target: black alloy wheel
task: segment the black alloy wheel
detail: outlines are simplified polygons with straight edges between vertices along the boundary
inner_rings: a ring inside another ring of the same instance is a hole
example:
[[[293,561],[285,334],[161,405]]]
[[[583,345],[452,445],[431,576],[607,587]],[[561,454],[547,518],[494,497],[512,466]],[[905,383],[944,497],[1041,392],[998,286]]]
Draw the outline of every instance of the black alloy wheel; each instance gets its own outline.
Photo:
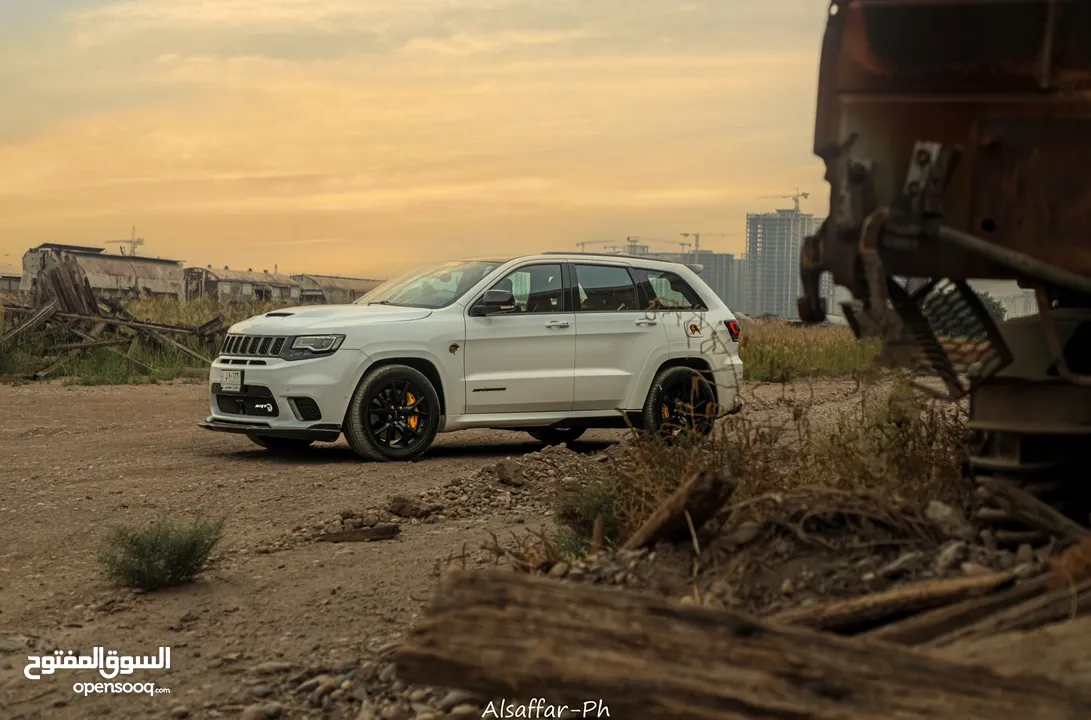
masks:
[[[671,439],[686,435],[708,436],[712,431],[718,415],[715,390],[710,382],[699,372],[689,367],[672,367],[661,371],[653,383],[644,410],[644,426],[646,430],[657,434],[665,439]]]
[[[431,445],[438,430],[440,411],[438,395],[426,376],[413,368],[401,365],[382,366],[365,377],[352,398],[345,429],[346,437],[356,453],[368,458],[378,460],[412,460],[423,454]]]

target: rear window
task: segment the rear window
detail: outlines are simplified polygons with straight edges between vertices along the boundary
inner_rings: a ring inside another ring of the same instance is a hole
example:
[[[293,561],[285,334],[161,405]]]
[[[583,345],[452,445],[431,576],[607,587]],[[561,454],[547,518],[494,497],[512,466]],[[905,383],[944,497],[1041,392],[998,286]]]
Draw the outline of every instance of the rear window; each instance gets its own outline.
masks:
[[[639,283],[649,309],[670,310],[703,310],[707,308],[700,296],[691,286],[676,274],[668,271],[641,269],[635,269],[634,273]]]

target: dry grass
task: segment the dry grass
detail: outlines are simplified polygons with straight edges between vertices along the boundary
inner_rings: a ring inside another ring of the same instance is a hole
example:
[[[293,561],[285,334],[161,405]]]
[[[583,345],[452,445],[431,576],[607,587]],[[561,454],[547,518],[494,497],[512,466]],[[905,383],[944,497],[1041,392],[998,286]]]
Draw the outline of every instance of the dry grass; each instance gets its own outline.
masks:
[[[806,394],[787,396],[789,420],[775,424],[757,420],[753,408],[721,422],[711,437],[671,445],[635,435],[621,459],[603,464],[600,473],[587,483],[558,497],[555,511],[560,531],[552,541],[565,555],[580,555],[588,550],[594,517],[604,517],[607,545],[621,544],[691,473],[712,468],[727,468],[739,484],[732,500],[733,521],[760,513],[771,497],[778,505],[788,496],[820,489],[827,496],[887,498],[922,505],[932,499],[958,506],[964,502],[961,472],[965,456],[965,420],[961,407],[925,399],[900,380],[861,386],[860,401],[854,412],[822,424],[811,423]]]
[[[117,527],[109,535],[99,559],[108,577],[121,586],[146,590],[153,590],[181,585],[193,581],[207,566],[209,555],[223,536],[225,521],[221,520],[214,522],[197,521],[187,524],[179,524],[169,520],[160,520],[145,528]]]
[[[754,321],[743,325],[740,349],[746,379],[770,382],[788,382],[796,379],[854,375],[870,370],[880,347],[876,341],[859,342],[849,329],[836,326],[795,327],[785,323],[766,321]]]

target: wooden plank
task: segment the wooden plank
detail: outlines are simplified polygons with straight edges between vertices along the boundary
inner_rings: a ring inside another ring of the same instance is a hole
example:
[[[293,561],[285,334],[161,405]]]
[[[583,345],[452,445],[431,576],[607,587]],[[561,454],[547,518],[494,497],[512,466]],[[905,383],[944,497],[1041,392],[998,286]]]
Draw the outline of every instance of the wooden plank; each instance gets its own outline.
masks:
[[[544,698],[579,708],[584,700],[601,700],[612,716],[634,720],[735,720],[754,717],[787,720],[856,720],[890,718],[905,720],[1085,720],[1091,716],[1091,690],[1028,673],[1008,672],[941,659],[903,647],[794,628],[773,626],[736,612],[670,602],[659,597],[521,575],[510,571],[445,573],[431,608],[395,655],[400,680],[464,689],[493,698]]]
[[[60,350],[78,350],[91,349],[101,347],[109,347],[125,345],[129,345],[132,340],[126,339],[119,339],[117,340],[110,340],[88,341],[80,343],[67,343],[55,345],[50,348],[51,351]]]
[[[1091,538],[1091,529],[1085,528],[1035,497],[1007,481],[997,478],[989,477],[978,479],[978,487],[1010,517],[1036,529],[1044,531],[1066,543],[1076,543]]]
[[[990,615],[972,624],[960,627],[929,642],[928,647],[941,647],[956,642],[979,638],[998,633],[1033,629],[1047,624],[1081,616],[1091,608],[1091,580],[1087,580],[1074,587],[1063,587],[1020,603],[1001,612]]]
[[[890,620],[991,592],[1013,583],[1015,577],[1010,573],[997,573],[981,577],[927,580],[900,586],[884,592],[787,610],[765,618],[769,623],[791,625],[836,632],[851,633],[869,630]]]
[[[690,539],[691,533],[705,524],[722,508],[734,492],[735,486],[726,470],[705,470],[694,474],[665,502],[658,507],[643,525],[624,542],[623,549],[632,550],[653,546],[662,541],[684,541]]]
[[[122,352],[114,348],[107,348],[108,351],[125,359],[139,368],[147,372],[154,372],[154,368],[132,357],[131,353]],[[72,332],[85,340],[93,342],[95,338],[89,334],[78,329],[73,328]]]
[[[951,605],[934,609],[878,628],[865,634],[870,639],[908,645],[921,645],[961,628],[975,623],[1045,592],[1048,588],[1051,577],[1040,576],[1031,580],[1019,583],[1008,589],[978,597],[969,598]]]
[[[1,337],[0,338],[0,344],[3,344],[13,339],[19,335],[30,331],[40,327],[57,315],[58,304],[54,301],[52,301],[36,311],[32,316]]]
[[[190,335],[195,333],[195,329],[185,326],[178,326],[142,321],[131,321],[110,317],[95,315],[88,315],[69,313],[61,311],[56,314],[57,319],[72,320],[85,320],[97,323],[101,322],[109,326],[145,329],[152,329],[162,332]],[[17,312],[24,313],[32,309],[13,308]]]
[[[161,333],[154,330],[144,330],[145,333],[161,343],[171,346],[189,356],[207,365],[211,365],[212,360],[207,358]]]

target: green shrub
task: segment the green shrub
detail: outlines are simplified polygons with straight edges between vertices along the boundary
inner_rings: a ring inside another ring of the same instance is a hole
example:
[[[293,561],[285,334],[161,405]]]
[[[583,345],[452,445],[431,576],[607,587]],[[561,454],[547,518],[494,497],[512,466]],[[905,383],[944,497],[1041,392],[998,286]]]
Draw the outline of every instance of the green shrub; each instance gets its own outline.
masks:
[[[222,519],[216,522],[197,521],[182,525],[169,520],[160,520],[145,528],[118,527],[111,532],[99,558],[109,578],[123,586],[145,590],[153,590],[181,585],[192,581],[206,568],[211,551],[222,538],[225,523]]]

